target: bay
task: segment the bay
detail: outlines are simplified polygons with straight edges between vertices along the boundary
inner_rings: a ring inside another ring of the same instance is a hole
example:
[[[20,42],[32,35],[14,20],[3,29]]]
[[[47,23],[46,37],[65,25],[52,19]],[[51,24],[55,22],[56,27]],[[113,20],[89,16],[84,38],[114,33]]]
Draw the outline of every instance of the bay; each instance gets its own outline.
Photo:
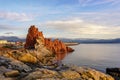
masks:
[[[110,68],[115,67],[119,67],[120,69],[120,44],[81,44],[74,46],[70,46],[74,49],[76,50],[74,52],[69,54],[64,58],[63,63],[68,64],[81,66],[85,66],[93,68],[103,72],[105,72],[105,69],[109,67],[109,68],[112,67]]]

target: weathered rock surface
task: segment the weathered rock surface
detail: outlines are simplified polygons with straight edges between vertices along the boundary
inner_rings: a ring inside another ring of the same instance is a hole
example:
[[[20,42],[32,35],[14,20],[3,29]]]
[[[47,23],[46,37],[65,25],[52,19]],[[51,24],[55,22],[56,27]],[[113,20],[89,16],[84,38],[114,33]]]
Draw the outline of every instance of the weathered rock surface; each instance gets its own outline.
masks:
[[[111,76],[107,75],[105,75],[105,74],[100,72],[93,69],[81,67],[78,67],[74,68],[76,67],[72,67],[66,70],[58,71],[58,72],[53,70],[43,69],[37,69],[37,71],[35,71],[29,74],[29,75],[22,79],[23,80],[29,80],[36,79],[34,80],[39,79],[48,80],[46,79],[50,80],[48,79],[52,80],[56,80],[54,79],[61,80],[114,80]]]
[[[37,63],[37,58],[28,53],[25,54],[18,59],[23,62],[33,63]]]
[[[114,80],[114,78],[110,77],[112,76],[106,75],[103,73],[90,68],[85,67],[81,67],[73,66],[75,67],[71,67],[71,69],[79,73],[81,78],[81,79],[86,80],[84,79],[90,80],[88,79],[95,80]]]
[[[7,77],[15,77],[19,75],[20,74],[18,70],[13,70],[6,72],[3,74]]]
[[[24,62],[33,63],[37,63],[37,61],[36,57],[35,57],[32,55],[28,53],[19,51],[20,50],[15,50],[11,51],[6,53],[8,54],[2,55],[9,58],[18,60]]]
[[[35,43],[36,45],[36,40],[39,36],[43,38],[43,41],[44,39],[42,32],[40,32],[37,30],[39,29],[34,26],[34,25],[29,28],[26,40],[25,47],[26,49],[30,49],[34,48]],[[44,44],[44,40],[43,42]]]
[[[58,53],[62,53],[60,54],[64,53],[73,52],[74,50],[72,48],[68,47],[61,41],[57,39],[56,39],[53,41],[50,39],[45,38],[45,46],[50,50],[57,54]]]
[[[39,64],[38,65],[29,63],[29,65],[20,61],[13,59],[2,57],[0,55],[0,80],[115,80],[112,77],[103,73],[90,68],[85,67],[81,67],[73,66],[62,65],[60,69],[58,70],[55,68],[51,69],[51,70],[46,67],[43,66],[43,67],[38,66]],[[34,69],[33,67],[34,65]]]
[[[38,47],[40,48],[39,50],[42,50],[41,48],[45,49],[44,48],[47,48],[48,50],[43,50],[43,51],[41,51],[44,55],[46,52],[44,52],[44,51],[47,51],[47,53],[50,51],[51,51],[52,53],[59,54],[58,56],[60,55],[68,53],[68,52],[73,52],[74,50],[72,48],[68,47],[61,41],[57,39],[55,39],[53,42],[51,39],[44,38],[44,37],[43,35],[42,32],[39,32],[37,27],[37,28],[34,25],[29,28],[28,33],[26,39],[25,47],[26,49],[34,49],[37,48],[38,49]],[[38,45],[39,44],[40,46],[37,46],[37,47],[35,46],[37,44]],[[44,45],[44,48],[43,48]]]
[[[16,60],[10,60],[12,61],[7,64],[9,64],[8,67],[10,69],[14,69],[18,70],[22,72],[22,71],[26,72],[30,72],[32,70],[30,66],[27,65],[20,61]]]
[[[80,74],[78,72],[70,70],[65,70],[67,71],[63,71],[61,72],[62,76],[69,80],[69,79],[76,80],[80,78]]]
[[[4,66],[0,66],[0,74],[5,74],[3,73],[7,72],[12,70],[8,69]]]
[[[58,76],[59,76],[57,72],[55,71],[50,70],[46,69],[37,69],[37,70],[29,74],[29,75],[22,79],[23,80],[31,80],[36,79],[34,80],[39,79],[52,78],[54,78]]]

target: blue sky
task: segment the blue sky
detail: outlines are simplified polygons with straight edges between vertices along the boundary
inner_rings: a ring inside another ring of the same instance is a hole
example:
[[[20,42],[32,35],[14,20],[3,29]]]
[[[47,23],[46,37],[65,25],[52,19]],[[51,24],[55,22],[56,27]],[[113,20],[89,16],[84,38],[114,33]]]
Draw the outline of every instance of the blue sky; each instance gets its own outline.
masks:
[[[27,31],[31,24],[32,25],[36,25],[39,29],[41,31],[43,31],[45,37],[65,38],[98,38],[102,39],[115,38],[120,38],[120,13],[119,15],[120,9],[120,0],[0,0],[0,32],[1,30],[0,36],[17,36],[21,38],[25,38],[27,33]]]

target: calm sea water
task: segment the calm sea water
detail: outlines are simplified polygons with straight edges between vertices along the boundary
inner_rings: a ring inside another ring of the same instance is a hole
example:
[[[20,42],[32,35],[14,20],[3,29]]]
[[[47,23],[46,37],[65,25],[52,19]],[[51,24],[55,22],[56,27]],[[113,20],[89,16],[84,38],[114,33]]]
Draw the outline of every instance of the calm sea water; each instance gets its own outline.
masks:
[[[120,44],[82,44],[74,46],[71,47],[75,49],[75,51],[73,53],[69,54],[64,58],[63,63],[68,64],[74,64],[80,66],[86,66],[97,69],[98,70],[105,72],[105,69],[108,67],[120,67]]]

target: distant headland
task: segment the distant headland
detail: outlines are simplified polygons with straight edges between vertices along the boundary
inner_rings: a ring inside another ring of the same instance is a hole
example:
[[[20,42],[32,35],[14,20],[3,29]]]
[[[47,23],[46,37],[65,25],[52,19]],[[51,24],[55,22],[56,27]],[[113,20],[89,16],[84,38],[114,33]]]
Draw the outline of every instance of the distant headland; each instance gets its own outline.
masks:
[[[67,43],[120,43],[120,38],[110,39],[94,39],[84,38],[86,39],[82,38],[77,38],[73,39],[67,38],[57,38],[60,40]],[[20,41],[25,42],[26,39],[24,38],[20,38],[16,36],[0,36],[0,40],[4,40],[16,42],[16,41]],[[50,39],[54,39],[56,38],[52,38]]]

